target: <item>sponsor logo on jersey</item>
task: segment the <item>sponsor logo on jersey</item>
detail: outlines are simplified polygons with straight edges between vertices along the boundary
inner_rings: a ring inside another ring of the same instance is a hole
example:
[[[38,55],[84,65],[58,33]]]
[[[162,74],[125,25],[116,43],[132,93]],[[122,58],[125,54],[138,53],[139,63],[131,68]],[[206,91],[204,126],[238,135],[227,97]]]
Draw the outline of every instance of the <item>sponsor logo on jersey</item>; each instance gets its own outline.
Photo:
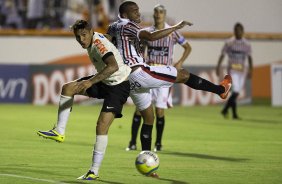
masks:
[[[94,43],[98,49],[101,54],[105,54],[107,51],[108,53],[108,51],[104,45],[101,41],[102,40],[96,39],[95,38]]]

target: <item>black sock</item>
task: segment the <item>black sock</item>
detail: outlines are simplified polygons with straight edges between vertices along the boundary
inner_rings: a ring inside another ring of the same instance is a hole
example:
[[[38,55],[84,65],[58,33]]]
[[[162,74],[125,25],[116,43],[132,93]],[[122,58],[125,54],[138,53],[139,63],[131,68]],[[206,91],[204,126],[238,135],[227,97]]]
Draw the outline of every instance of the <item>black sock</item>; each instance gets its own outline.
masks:
[[[229,107],[231,107],[233,112],[233,114],[233,116],[235,111],[237,111],[233,108],[236,108],[236,101],[238,94],[238,93],[233,92],[231,96],[229,98],[226,104],[225,105],[224,109],[223,110],[224,113],[227,113]]]
[[[232,107],[232,110],[233,118],[238,118],[237,111],[237,102],[236,101],[239,94],[235,92],[233,93],[232,93],[231,97],[234,97],[231,99],[233,99],[231,107]]]
[[[154,144],[160,144],[161,146],[161,142],[164,128],[165,124],[165,118],[163,117],[157,117],[156,120],[156,133],[157,131],[156,139],[156,143]]]
[[[191,73],[189,79],[184,83],[188,86],[192,88],[197,90],[201,90],[210,92],[218,94],[218,95],[224,93],[225,89],[224,87],[220,85],[216,85],[207,80],[204,79]]]
[[[141,123],[141,116],[136,114],[135,112],[132,120],[131,135],[131,139],[130,144],[133,145],[133,144],[136,145],[136,141],[138,133],[139,128]]]
[[[141,130],[140,136],[142,148],[143,152],[145,150],[149,150],[150,152],[151,148],[152,136],[152,131],[153,125],[148,125],[143,123]]]

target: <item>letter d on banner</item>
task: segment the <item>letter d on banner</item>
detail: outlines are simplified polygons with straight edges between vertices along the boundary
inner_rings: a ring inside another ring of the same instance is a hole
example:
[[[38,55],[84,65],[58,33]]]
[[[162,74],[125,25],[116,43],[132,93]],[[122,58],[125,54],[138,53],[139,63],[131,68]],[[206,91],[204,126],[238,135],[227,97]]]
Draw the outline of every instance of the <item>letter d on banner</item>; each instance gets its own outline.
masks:
[[[48,86],[48,77],[46,75],[42,74],[36,74],[38,75],[34,75],[33,79],[34,91],[34,95],[33,104],[38,105],[43,105],[47,104],[49,99]]]

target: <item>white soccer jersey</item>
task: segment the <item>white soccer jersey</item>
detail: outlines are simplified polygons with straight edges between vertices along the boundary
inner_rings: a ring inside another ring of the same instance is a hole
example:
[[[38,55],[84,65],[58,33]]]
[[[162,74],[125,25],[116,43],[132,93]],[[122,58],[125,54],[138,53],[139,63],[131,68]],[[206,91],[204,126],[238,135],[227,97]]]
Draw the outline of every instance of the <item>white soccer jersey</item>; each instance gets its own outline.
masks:
[[[116,85],[126,80],[131,71],[130,67],[124,64],[123,60],[115,46],[102,34],[95,32],[94,32],[92,44],[90,48],[87,48],[88,54],[91,60],[97,71],[98,72],[102,71],[106,66],[106,65],[103,60],[104,60],[109,56],[113,54],[117,62],[119,69],[119,70],[114,73],[109,77],[102,81],[104,83],[108,85]]]
[[[230,69],[240,71],[244,71],[245,69],[246,64],[245,62],[247,57],[251,55],[251,47],[248,41],[244,38],[240,39],[242,40],[238,40],[234,37],[231,37],[233,38],[228,39],[225,44],[222,50],[222,54],[227,54],[229,58],[228,67]]]
[[[127,19],[119,18],[119,20],[110,25],[110,26],[107,33],[108,34],[112,36],[112,40],[115,45],[118,49],[122,57],[123,57],[124,63],[131,67],[139,65],[143,65],[145,62],[142,51],[139,38],[138,36],[141,29],[141,27],[137,24]]]
[[[146,63],[150,65],[156,65],[154,64],[161,65],[172,65],[173,61],[173,57],[174,45],[177,43],[181,45],[185,44],[187,41],[179,32],[175,31],[168,36],[155,41],[148,41],[147,44],[147,54]],[[157,30],[155,26],[151,26],[151,27],[146,28],[147,31],[152,32],[153,32]],[[165,29],[171,27],[167,24],[165,24]]]

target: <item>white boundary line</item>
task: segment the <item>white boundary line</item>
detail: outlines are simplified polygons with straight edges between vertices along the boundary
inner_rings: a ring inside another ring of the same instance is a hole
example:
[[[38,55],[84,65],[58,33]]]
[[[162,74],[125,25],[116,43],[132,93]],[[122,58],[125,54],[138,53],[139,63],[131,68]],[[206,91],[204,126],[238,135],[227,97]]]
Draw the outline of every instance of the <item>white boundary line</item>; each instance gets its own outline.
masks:
[[[10,174],[1,174],[0,172],[0,176],[12,177],[17,178],[29,179],[30,180],[39,181],[51,183],[62,184],[68,184],[66,183],[53,180],[44,179],[36,178],[25,176]]]

